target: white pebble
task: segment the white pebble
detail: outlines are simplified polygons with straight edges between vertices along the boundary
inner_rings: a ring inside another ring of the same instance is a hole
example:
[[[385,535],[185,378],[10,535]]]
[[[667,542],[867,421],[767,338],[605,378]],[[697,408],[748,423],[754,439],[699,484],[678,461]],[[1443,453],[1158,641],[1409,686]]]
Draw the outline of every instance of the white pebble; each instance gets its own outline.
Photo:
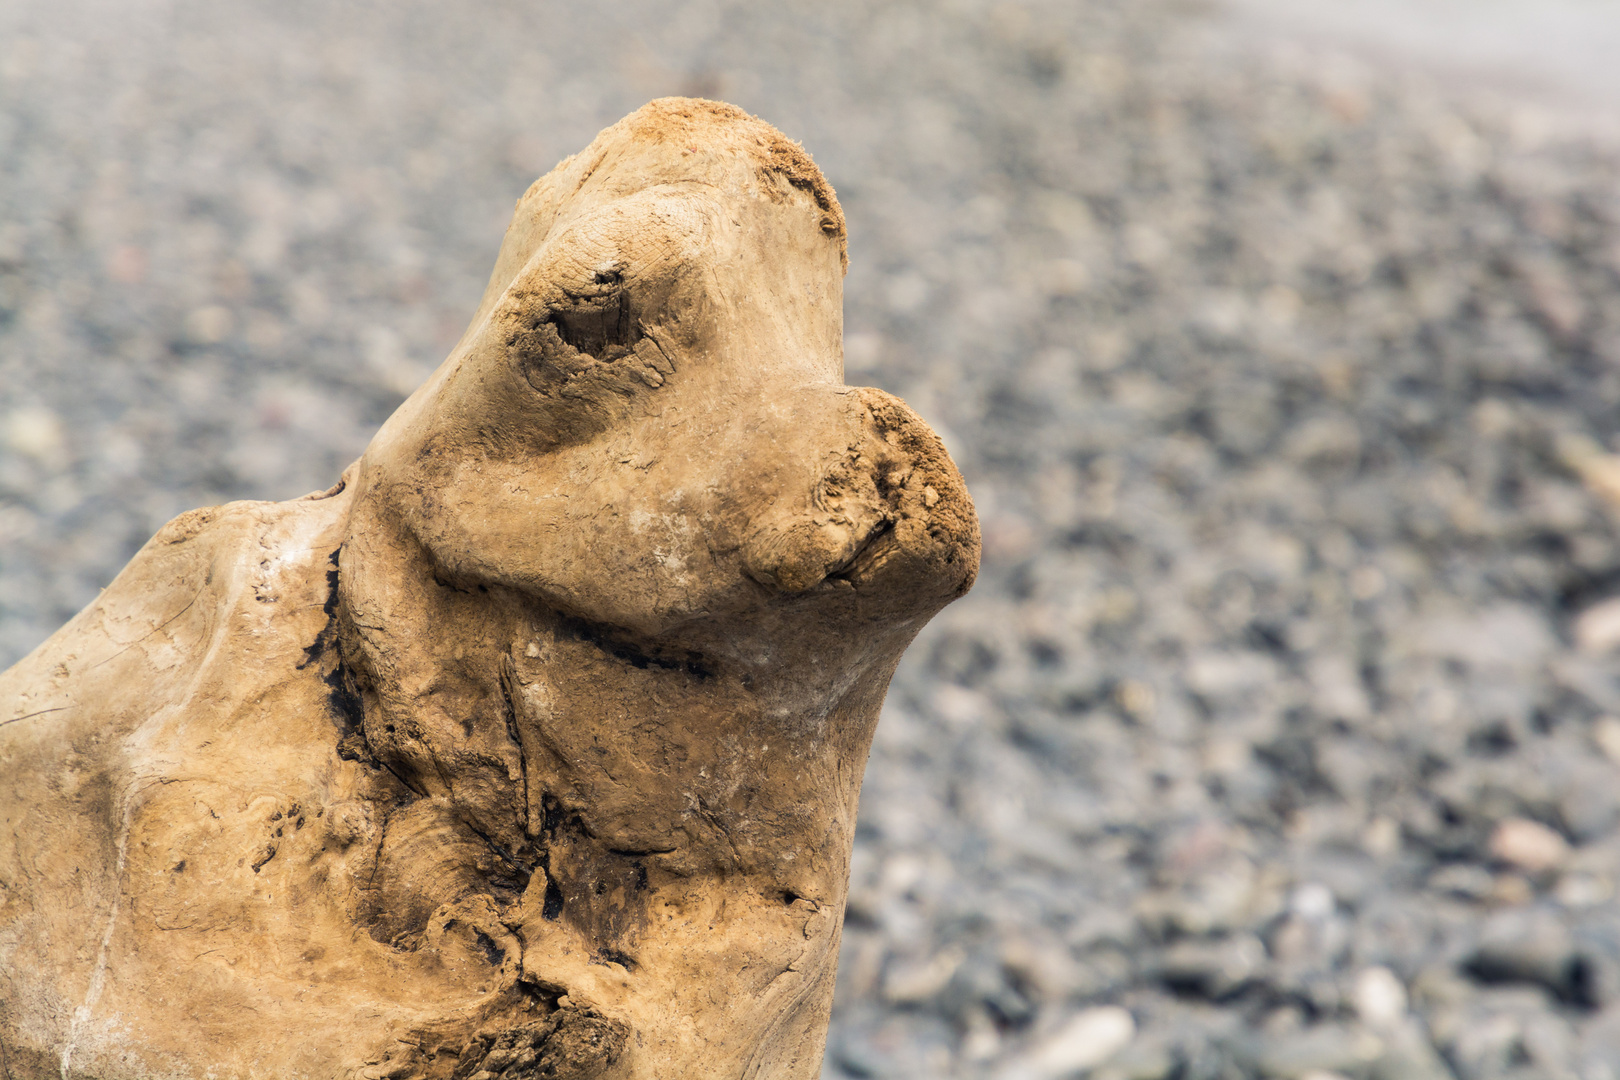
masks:
[[[1490,838],[1489,853],[1496,860],[1532,874],[1547,872],[1561,866],[1569,855],[1569,846],[1562,836],[1547,826],[1529,819],[1511,818],[1499,823]]]
[[[1018,1075],[1045,1078],[1063,1077],[1101,1064],[1129,1044],[1135,1034],[1135,1021],[1126,1009],[1116,1006],[1101,1006],[1080,1012],[1036,1046],[1020,1064]]]
[[[1314,921],[1324,920],[1333,915],[1336,905],[1332,891],[1324,884],[1317,882],[1300,883],[1294,890],[1290,898],[1290,907],[1294,914],[1303,919]]]
[[[1602,601],[1583,611],[1575,620],[1573,626],[1573,636],[1579,649],[1591,655],[1602,655],[1610,652],[1620,645],[1620,596]]]
[[[30,407],[16,410],[8,416],[5,426],[6,444],[17,453],[42,461],[57,457],[63,448],[64,440],[60,420],[54,412],[45,407]]]
[[[1352,995],[1353,1004],[1360,1019],[1370,1027],[1383,1028],[1393,1026],[1405,1016],[1407,1009],[1407,993],[1401,980],[1387,967],[1373,966],[1361,970],[1356,977]]]

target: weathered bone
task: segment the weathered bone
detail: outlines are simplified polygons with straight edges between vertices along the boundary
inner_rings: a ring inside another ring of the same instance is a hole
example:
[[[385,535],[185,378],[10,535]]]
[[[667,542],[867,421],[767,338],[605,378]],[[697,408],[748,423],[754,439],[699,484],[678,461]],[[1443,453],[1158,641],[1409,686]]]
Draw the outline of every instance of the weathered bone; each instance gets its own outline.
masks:
[[[894,665],[921,624],[971,584],[978,562],[977,523],[961,480],[935,435],[895,397],[841,385],[842,215],[830,188],[800,148],[729,105],[669,98],[640,109],[534,185],[519,203],[478,315],[443,367],[401,407],[332,491],[287,503],[240,503],[183,514],[148,543],[104,594],[0,682],[0,1059],[7,1077],[815,1078],[820,1072],[858,791],[873,726]]]

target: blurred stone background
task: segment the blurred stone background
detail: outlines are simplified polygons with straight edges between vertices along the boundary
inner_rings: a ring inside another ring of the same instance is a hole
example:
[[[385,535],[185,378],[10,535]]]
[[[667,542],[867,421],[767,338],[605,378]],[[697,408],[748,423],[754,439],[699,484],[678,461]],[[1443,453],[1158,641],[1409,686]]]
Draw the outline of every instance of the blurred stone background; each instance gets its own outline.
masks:
[[[826,1077],[1137,1080],[1617,1080],[1620,1066],[1620,172],[1600,104],[1614,72],[1589,48],[1581,79],[1554,78],[1574,49],[1551,46],[1494,81],[1490,48],[1436,62],[1449,26],[1475,25],[1452,0],[1429,0],[1430,30],[1383,39],[1343,21],[1378,6],[1236,0],[1232,8],[1149,0],[620,3],[15,0],[0,6],[0,662],[19,658],[85,603],[166,518],[197,505],[324,489],[458,336],[482,288],[512,203],[533,178],[647,98],[680,92],[731,99],[803,141],[838,189],[850,222],[846,352],[849,380],[897,391],[942,431],[977,497],[988,543],[981,584],[921,637],[896,679],[867,778]],[[1604,41],[1602,5],[1559,1],[1590,21],[1570,42]]]

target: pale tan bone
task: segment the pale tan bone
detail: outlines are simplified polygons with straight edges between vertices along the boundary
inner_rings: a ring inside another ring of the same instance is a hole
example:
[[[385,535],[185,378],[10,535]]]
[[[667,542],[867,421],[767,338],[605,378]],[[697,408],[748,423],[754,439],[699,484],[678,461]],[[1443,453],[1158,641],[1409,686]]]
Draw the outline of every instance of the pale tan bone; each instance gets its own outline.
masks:
[[[670,98],[638,110],[536,184],[520,202],[477,317],[443,367],[392,417],[334,491],[289,503],[242,503],[191,512],[165,526],[96,602],[0,680],[0,1061],[10,1077],[816,1078],[820,1072],[858,789],[878,709],[897,659],[923,622],[972,583],[979,555],[976,518],[959,476],[934,434],[894,397],[841,385],[842,216],[830,189],[796,144],[730,106]]]

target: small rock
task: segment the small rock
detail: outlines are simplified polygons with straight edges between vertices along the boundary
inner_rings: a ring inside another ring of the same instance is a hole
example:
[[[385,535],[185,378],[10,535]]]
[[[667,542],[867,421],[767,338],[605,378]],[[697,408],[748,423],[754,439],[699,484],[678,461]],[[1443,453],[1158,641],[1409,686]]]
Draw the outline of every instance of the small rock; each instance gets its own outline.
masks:
[[[1584,652],[1594,655],[1607,654],[1620,645],[1620,596],[1600,602],[1586,609],[1575,619],[1572,630],[1576,645]]]
[[[1526,604],[1503,602],[1479,609],[1466,615],[1440,614],[1421,621],[1412,627],[1415,649],[1434,658],[1459,662],[1480,671],[1499,675],[1531,671],[1555,646],[1555,640],[1543,612]]]
[[[1408,1002],[1405,986],[1391,970],[1382,966],[1373,966],[1364,969],[1357,975],[1352,993],[1352,1002],[1360,1019],[1371,1028],[1386,1028],[1395,1025],[1405,1016]]]
[[[994,956],[984,952],[977,952],[964,959],[957,951],[948,984],[926,996],[931,997],[938,993],[943,1011],[960,1025],[976,1014],[987,1013],[1002,1029],[1023,1027],[1033,1019],[1037,1007],[1029,998],[1036,988],[1024,980],[1010,978],[1008,968]]]
[[[1182,1063],[1180,1055],[1172,1050],[1165,1039],[1139,1036],[1124,1048],[1109,1057],[1103,1066],[1091,1074],[1090,1080],[1164,1080],[1177,1074]]]
[[[916,1004],[932,998],[945,989],[964,960],[964,952],[956,948],[947,948],[927,958],[898,962],[887,971],[882,981],[882,997],[891,1004]]]
[[[1477,982],[1489,986],[1519,983],[1542,987],[1564,1003],[1585,1008],[1595,1007],[1612,992],[1603,960],[1577,944],[1563,918],[1553,911],[1531,909],[1505,912],[1492,918],[1482,929],[1479,946],[1463,963],[1462,971]]]
[[[1493,859],[1532,874],[1539,874],[1554,870],[1564,864],[1570,853],[1569,845],[1557,832],[1539,822],[1522,818],[1510,818],[1499,823],[1490,838],[1488,849]]]
[[[194,345],[211,345],[220,343],[228,337],[234,327],[234,317],[229,309],[218,305],[209,305],[194,310],[185,317],[184,328],[186,339]]]
[[[1533,901],[1535,894],[1534,886],[1522,875],[1517,873],[1505,873],[1496,876],[1492,883],[1489,898],[1492,903],[1499,906],[1523,906]]]
[[[1057,1000],[1089,982],[1088,975],[1075,961],[1061,941],[1046,941],[1032,934],[1010,938],[1002,943],[999,952],[1002,966],[1035,994]]]
[[[1376,858],[1386,858],[1395,854],[1400,850],[1401,836],[1399,824],[1389,817],[1378,817],[1371,821],[1361,835],[1361,843],[1364,850]]]
[[[1240,935],[1223,941],[1183,941],[1166,950],[1159,971],[1161,981],[1176,992],[1216,1001],[1225,999],[1249,984],[1264,969],[1267,954],[1264,945],[1252,935]]]
[[[56,413],[45,407],[29,407],[15,410],[7,417],[5,425],[5,442],[9,448],[19,453],[43,462],[58,457],[64,444],[62,425]]]
[[[1554,892],[1556,899],[1567,907],[1575,908],[1590,907],[1605,903],[1613,898],[1615,890],[1612,882],[1607,876],[1599,874],[1572,873],[1561,876]]]
[[[1386,1052],[1384,1041],[1368,1032],[1331,1024],[1324,1024],[1300,1032],[1266,1040],[1255,1057],[1255,1065],[1262,1076],[1291,1080],[1312,1074],[1363,1073]]]
[[[1098,1066],[1126,1047],[1134,1037],[1136,1029],[1134,1019],[1126,1009],[1116,1006],[1102,1006],[1082,1011],[1045,1038],[1003,1074],[1004,1080],[1032,1080],[1063,1077]]]
[[[1428,887],[1443,894],[1463,900],[1479,901],[1489,898],[1493,893],[1496,879],[1485,869],[1477,865],[1458,863],[1439,867],[1428,878]]]
[[[1557,441],[1556,450],[1563,463],[1578,475],[1592,492],[1611,504],[1620,505],[1620,456],[1604,452],[1598,444],[1585,436],[1567,436]]]
[[[1595,722],[1592,729],[1592,738],[1604,755],[1611,763],[1620,764],[1620,717],[1604,716]]]
[[[1307,882],[1296,887],[1290,897],[1289,905],[1293,914],[1308,920],[1321,920],[1330,917],[1335,911],[1335,900],[1331,889],[1319,882]]]

